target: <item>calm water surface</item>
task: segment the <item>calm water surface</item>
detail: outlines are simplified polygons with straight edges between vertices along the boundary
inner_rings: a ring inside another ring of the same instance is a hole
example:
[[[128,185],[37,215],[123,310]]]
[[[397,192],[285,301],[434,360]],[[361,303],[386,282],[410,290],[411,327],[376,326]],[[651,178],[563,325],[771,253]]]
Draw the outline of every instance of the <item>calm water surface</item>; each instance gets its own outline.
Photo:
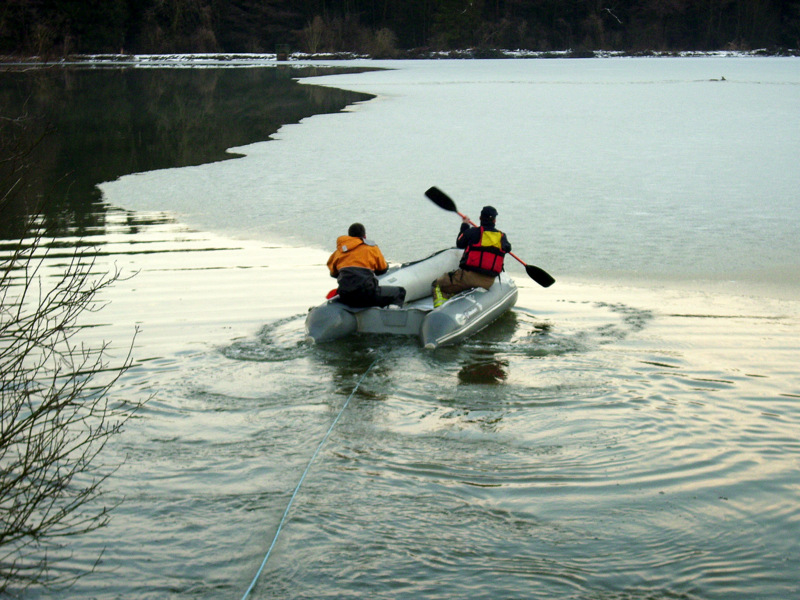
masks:
[[[376,99],[282,128],[273,141],[236,148],[240,159],[132,175],[102,186],[106,226],[94,236],[112,262],[138,275],[109,291],[110,305],[91,317],[90,337],[110,338],[121,351],[137,323],[137,364],[120,385],[119,396],[154,397],[109,450],[109,461],[128,459],[108,485],[108,501],[123,500],[110,525],[70,547],[76,569],[106,549],[97,572],[80,580],[69,594],[77,598],[241,598],[269,548],[287,504],[315,449],[348,398],[353,398],[311,467],[252,598],[432,598],[717,599],[792,598],[800,593],[800,451],[799,300],[795,277],[798,272],[796,169],[800,77],[796,60],[719,59],[563,61],[440,61],[386,64],[396,70],[312,81],[377,95]],[[495,204],[518,254],[554,273],[559,283],[544,291],[515,264],[509,267],[521,288],[517,308],[459,347],[423,352],[413,339],[355,338],[315,348],[303,343],[303,318],[332,285],[323,267],[336,235],[358,218],[395,263],[451,243],[459,220],[428,205],[421,192],[434,183],[452,194],[462,210],[474,216],[488,200]],[[26,598],[64,598],[63,593],[29,592]]]

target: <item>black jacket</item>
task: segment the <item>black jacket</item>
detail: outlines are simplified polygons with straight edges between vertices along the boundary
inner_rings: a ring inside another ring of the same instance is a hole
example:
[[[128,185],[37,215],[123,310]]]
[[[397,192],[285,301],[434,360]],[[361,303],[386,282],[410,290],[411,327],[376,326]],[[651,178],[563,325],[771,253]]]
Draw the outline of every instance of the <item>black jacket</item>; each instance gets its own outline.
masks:
[[[456,241],[456,246],[461,249],[465,249],[471,245],[479,244],[481,239],[481,232],[480,227],[472,227],[466,223],[462,223],[460,232]],[[504,232],[501,239],[501,249],[507,253],[511,251],[512,247]],[[485,231],[498,231],[494,225],[490,225],[482,224]]]

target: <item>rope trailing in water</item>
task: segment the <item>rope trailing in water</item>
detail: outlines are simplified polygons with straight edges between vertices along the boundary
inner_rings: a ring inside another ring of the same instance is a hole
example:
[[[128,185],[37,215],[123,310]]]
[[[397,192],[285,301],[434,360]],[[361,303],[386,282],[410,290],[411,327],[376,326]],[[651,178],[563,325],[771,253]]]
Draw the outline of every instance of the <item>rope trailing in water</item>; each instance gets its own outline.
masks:
[[[363,374],[355,386],[344,404],[326,432],[309,461],[304,471],[293,492],[281,519],[271,544],[261,564],[250,585],[244,594],[241,600],[246,600],[256,585],[276,543],[280,533],[286,520],[294,500],[310,469],[312,464],[351,400],[370,371],[378,361],[377,357]]]

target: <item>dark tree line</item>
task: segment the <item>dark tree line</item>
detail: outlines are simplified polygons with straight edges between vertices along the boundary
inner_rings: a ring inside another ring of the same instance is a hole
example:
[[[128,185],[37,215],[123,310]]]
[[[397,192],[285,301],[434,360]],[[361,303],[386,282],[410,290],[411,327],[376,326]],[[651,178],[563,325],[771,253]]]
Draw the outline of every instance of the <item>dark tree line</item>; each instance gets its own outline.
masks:
[[[78,53],[274,52],[280,44],[305,52],[354,52],[386,57],[411,50],[488,49],[522,49],[542,51],[571,49],[636,51],[656,51],[780,48],[800,48],[800,0],[402,0],[160,0],[3,0],[0,6],[0,53],[57,56]]]

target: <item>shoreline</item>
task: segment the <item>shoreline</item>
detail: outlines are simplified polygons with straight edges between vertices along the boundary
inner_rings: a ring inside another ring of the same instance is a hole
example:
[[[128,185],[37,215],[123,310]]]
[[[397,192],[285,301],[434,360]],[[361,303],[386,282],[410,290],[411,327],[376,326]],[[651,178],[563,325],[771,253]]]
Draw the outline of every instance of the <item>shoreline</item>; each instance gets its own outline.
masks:
[[[311,54],[296,52],[279,59],[277,53],[197,53],[175,54],[89,54],[71,55],[54,59],[31,56],[0,55],[0,66],[65,66],[91,64],[96,65],[152,67],[163,66],[266,66],[272,63],[283,66],[290,66],[299,62],[318,61],[375,60],[424,60],[457,59],[473,60],[488,59],[549,59],[638,58],[751,57],[800,57],[800,49],[776,48],[763,48],[754,50],[682,51],[616,51],[575,49],[544,51],[470,48],[461,50],[435,51],[424,49],[416,49],[400,52],[394,57],[377,58],[371,55],[348,52]]]

